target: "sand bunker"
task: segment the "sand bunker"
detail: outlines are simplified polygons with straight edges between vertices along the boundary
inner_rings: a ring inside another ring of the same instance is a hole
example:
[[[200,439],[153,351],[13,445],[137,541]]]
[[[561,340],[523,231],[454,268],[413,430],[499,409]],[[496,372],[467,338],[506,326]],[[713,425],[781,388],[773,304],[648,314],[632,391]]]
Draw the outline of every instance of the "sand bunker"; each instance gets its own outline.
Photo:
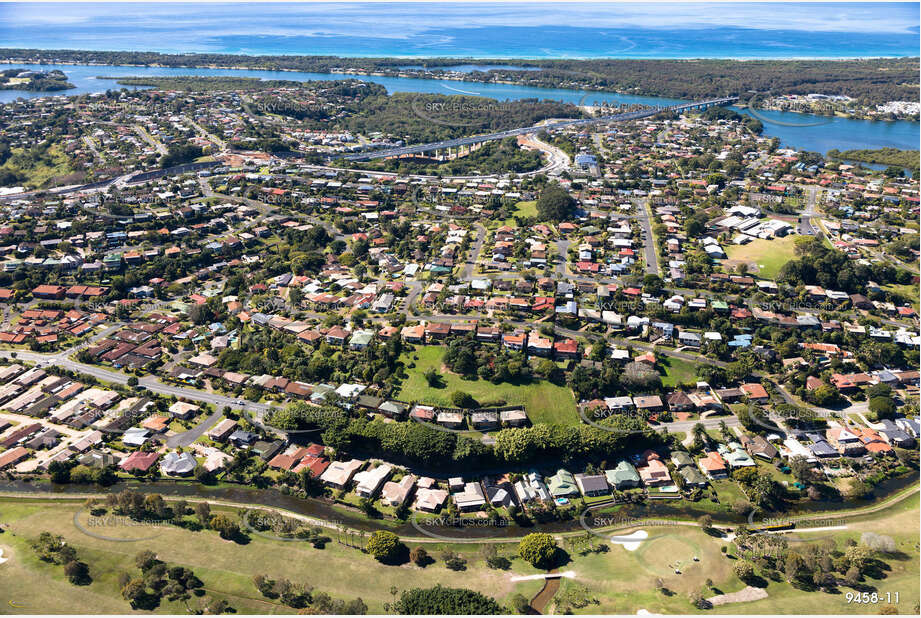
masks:
[[[650,536],[645,530],[639,530],[627,535],[616,535],[611,537],[610,542],[621,545],[628,551],[635,551],[640,547],[642,542]]]

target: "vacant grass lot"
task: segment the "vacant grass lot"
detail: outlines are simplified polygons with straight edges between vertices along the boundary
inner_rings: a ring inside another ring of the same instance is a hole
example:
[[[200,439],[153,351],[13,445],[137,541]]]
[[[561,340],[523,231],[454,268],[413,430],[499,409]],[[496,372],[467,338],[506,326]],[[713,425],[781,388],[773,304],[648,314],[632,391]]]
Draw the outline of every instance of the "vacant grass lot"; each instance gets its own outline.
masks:
[[[512,227],[517,227],[517,225],[514,217],[516,216],[524,218],[529,217],[537,217],[536,201],[519,201],[516,204],[511,216],[504,221],[503,224]]]
[[[921,305],[919,305],[919,289],[917,285],[907,284],[888,284],[881,287],[885,290],[896,293],[910,300],[911,304],[916,311],[921,311]]]
[[[674,387],[683,383],[692,383],[697,382],[696,367],[693,362],[671,357],[662,357],[657,360],[658,367],[663,370],[664,374],[662,378],[663,385],[670,387]]]
[[[579,422],[574,395],[568,388],[541,380],[523,384],[502,383],[497,385],[485,380],[465,380],[461,376],[444,371],[441,363],[446,349],[440,346],[418,346],[412,355],[404,354],[402,359],[407,369],[408,376],[396,398],[406,401],[413,401],[430,405],[450,406],[452,393],[456,391],[467,392],[482,404],[504,401],[507,405],[524,405],[532,422],[575,424]],[[425,370],[433,368],[442,375],[442,386],[437,388],[429,386],[424,376]],[[414,361],[416,367],[408,368]]]
[[[783,265],[795,257],[794,248],[796,239],[801,237],[792,233],[786,237],[767,240],[763,239],[757,239],[745,245],[725,244],[725,249],[728,259],[723,265],[734,271],[736,264],[744,263],[749,265],[749,271],[764,279],[774,279]]]
[[[66,175],[72,172],[69,159],[62,151],[59,146],[54,146],[48,149],[49,160],[42,160],[39,164],[29,167],[18,167],[14,162],[14,156],[5,162],[0,168],[25,175],[24,184],[30,188],[41,187],[53,177]],[[22,149],[12,149],[11,151],[14,155],[23,153]]]

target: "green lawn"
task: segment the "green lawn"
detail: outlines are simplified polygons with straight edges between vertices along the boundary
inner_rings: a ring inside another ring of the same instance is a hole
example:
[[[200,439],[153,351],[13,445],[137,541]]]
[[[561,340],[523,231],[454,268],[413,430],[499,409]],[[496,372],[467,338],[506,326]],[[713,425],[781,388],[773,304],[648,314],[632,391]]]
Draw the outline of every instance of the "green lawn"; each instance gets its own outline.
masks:
[[[521,201],[516,204],[513,214],[522,217],[537,217],[537,212],[536,201]]]
[[[917,285],[909,284],[889,284],[881,286],[883,289],[900,295],[910,300],[911,304],[916,311],[921,311],[921,305],[919,305],[919,289]]]
[[[530,599],[540,587],[540,581],[512,582],[512,575],[532,575],[536,570],[515,557],[516,545],[500,543],[499,552],[513,561],[509,571],[487,569],[481,544],[425,544],[436,563],[425,568],[381,565],[360,551],[337,543],[335,530],[327,534],[334,539],[321,551],[301,542],[286,542],[252,534],[245,545],[221,540],[214,531],[192,531],[169,525],[156,528],[157,535],[142,542],[116,542],[85,535],[74,526],[74,514],[82,510],[82,500],[53,500],[0,498],[3,530],[0,541],[7,562],[0,566],[0,594],[15,603],[15,613],[127,613],[131,609],[119,594],[118,577],[123,572],[138,574],[132,560],[137,553],[148,548],[166,563],[190,567],[203,582],[208,597],[226,599],[237,614],[294,613],[288,608],[260,596],[251,579],[256,573],[308,584],[338,599],[361,597],[372,613],[384,613],[383,604],[393,602],[392,587],[399,591],[438,584],[473,589],[507,603],[516,592]],[[727,543],[693,527],[669,524],[641,526],[650,536],[634,552],[612,542],[606,552],[584,554],[570,546],[570,562],[561,569],[574,571],[575,579],[564,579],[558,600],[574,587],[584,588],[595,602],[573,611],[582,614],[635,614],[642,609],[653,613],[788,614],[819,613],[878,613],[880,605],[846,605],[843,586],[839,594],[798,590],[783,582],[768,581],[766,599],[698,611],[689,604],[688,593],[701,590],[708,578],[724,594],[741,590],[745,585],[732,574],[733,560],[719,551]],[[918,603],[918,494],[876,513],[847,520],[847,528],[831,534],[840,550],[847,540],[859,540],[863,531],[887,534],[895,540],[899,554],[882,557],[889,568],[863,582],[881,593],[900,593],[899,613],[911,614]],[[62,536],[89,566],[93,582],[87,586],[73,586],[65,580],[61,567],[40,562],[29,547],[30,541],[46,530]],[[446,548],[459,553],[467,560],[467,571],[453,572],[445,567],[440,555]],[[110,527],[101,532],[109,536],[137,537],[138,527]],[[189,610],[180,602],[163,602],[155,612],[185,614]],[[225,511],[236,519],[235,509],[213,506],[213,512]],[[658,581],[671,592],[665,595],[657,590]],[[630,528],[617,531],[620,536],[634,531]],[[550,604],[545,613],[558,613]],[[809,533],[801,532],[796,535],[805,540]]]
[[[536,201],[519,201],[516,204],[511,216],[506,219],[503,224],[510,227],[517,227],[515,216],[524,218],[527,217],[537,217]]]
[[[445,348],[438,346],[418,346],[413,354],[418,360],[413,360],[412,355],[404,354],[402,360],[407,368],[408,377],[397,395],[398,400],[413,401],[430,405],[450,406],[452,393],[456,391],[467,392],[482,404],[504,401],[508,405],[523,405],[532,422],[575,424],[579,422],[574,395],[568,388],[542,380],[524,384],[501,383],[497,385],[485,380],[465,380],[461,376],[443,371],[442,364]],[[439,388],[430,387],[424,377],[424,372],[431,367],[442,375],[443,386]],[[407,367],[413,362],[417,365],[413,368]]]
[[[203,582],[208,597],[226,599],[238,614],[297,613],[273,600],[262,597],[251,580],[255,574],[265,574],[274,579],[284,577],[296,583],[306,583],[339,599],[363,598],[371,614],[384,613],[383,604],[392,602],[391,587],[402,590],[439,584],[460,586],[478,590],[505,604],[516,591],[531,597],[540,587],[533,582],[511,582],[512,574],[530,575],[537,571],[514,556],[517,546],[501,544],[498,551],[513,561],[509,572],[488,569],[480,545],[425,545],[437,562],[423,569],[412,565],[384,566],[357,549],[338,544],[334,529],[326,532],[333,539],[322,551],[302,542],[285,542],[251,534],[245,545],[223,540],[214,531],[191,531],[170,525],[156,527],[156,536],[143,541],[119,542],[94,538],[79,531],[73,524],[74,513],[82,509],[82,501],[19,501],[0,498],[4,534],[0,535],[0,547],[9,561],[0,566],[0,595],[17,603],[14,613],[59,614],[96,613],[129,614],[131,606],[119,596],[118,578],[121,573],[140,574],[133,563],[136,553],[149,548],[164,562],[190,567]],[[93,582],[87,586],[73,586],[64,578],[62,567],[39,562],[29,545],[43,530],[58,534],[76,549],[79,558],[88,564]],[[466,571],[458,574],[445,567],[440,554],[448,548],[461,554],[468,562]],[[138,538],[138,527],[109,527],[102,533],[108,536]],[[189,614],[183,603],[164,600],[155,613]],[[213,505],[212,514],[223,510]],[[236,520],[235,509],[227,513]],[[195,607],[196,597],[189,602]]]
[[[736,265],[742,263],[748,264],[750,272],[759,276],[764,279],[774,279],[782,266],[795,257],[794,250],[796,239],[803,237],[793,234],[782,238],[768,239],[757,239],[745,245],[726,244],[725,249],[728,259],[722,264],[733,271]]]
[[[696,366],[693,362],[671,357],[662,357],[657,360],[657,365],[663,370],[665,374],[662,378],[663,385],[670,387],[676,386],[682,383],[693,383],[697,381]]]

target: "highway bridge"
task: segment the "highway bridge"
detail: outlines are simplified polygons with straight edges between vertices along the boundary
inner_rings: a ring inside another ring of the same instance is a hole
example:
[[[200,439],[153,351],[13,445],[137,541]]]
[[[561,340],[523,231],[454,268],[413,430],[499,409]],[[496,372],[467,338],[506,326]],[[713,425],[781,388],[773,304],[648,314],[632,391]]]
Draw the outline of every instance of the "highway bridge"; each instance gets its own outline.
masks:
[[[620,122],[645,118],[664,112],[681,112],[694,109],[705,109],[709,107],[725,105],[736,102],[739,98],[734,96],[691,102],[670,106],[657,106],[631,112],[594,118],[559,121],[541,125],[513,129],[497,132],[417,145],[386,149],[365,151],[341,156],[342,159],[353,161],[362,161],[406,155],[470,145],[509,137],[536,133],[540,131],[587,125],[598,123]]]

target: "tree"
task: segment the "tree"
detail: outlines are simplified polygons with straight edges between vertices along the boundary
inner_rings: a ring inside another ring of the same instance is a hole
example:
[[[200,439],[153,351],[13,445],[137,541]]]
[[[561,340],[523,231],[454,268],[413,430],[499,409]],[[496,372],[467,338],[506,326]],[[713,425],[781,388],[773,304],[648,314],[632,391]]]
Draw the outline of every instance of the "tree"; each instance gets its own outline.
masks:
[[[885,553],[894,553],[896,550],[896,543],[892,537],[885,535],[881,535],[871,532],[866,532],[861,535],[860,543],[873,550]]]
[[[226,515],[221,512],[210,519],[210,528],[219,532],[222,539],[233,539],[239,536],[240,532],[239,525]]]
[[[562,221],[569,218],[573,213],[576,203],[572,196],[556,182],[550,182],[544,188],[539,198],[536,206],[539,219],[543,221]]]
[[[196,504],[195,509],[196,515],[202,527],[208,527],[211,518],[210,515],[210,504],[206,502],[200,502]]]
[[[136,603],[146,595],[146,586],[143,579],[137,578],[139,579],[133,579],[123,586],[121,592],[124,599],[128,600],[131,604],[132,608],[136,608]]]
[[[511,566],[511,562],[507,558],[498,555],[498,550],[495,544],[487,544],[484,548],[484,555],[487,566],[492,569],[503,570],[507,569]]]
[[[519,614],[528,614],[530,610],[530,604],[527,598],[519,593],[514,595],[511,599],[511,607]]]
[[[536,568],[547,569],[554,567],[557,558],[559,549],[555,540],[552,535],[545,533],[532,533],[525,536],[519,543],[519,556]]]
[[[76,585],[83,585],[87,584],[91,581],[89,573],[89,569],[86,563],[76,560],[72,560],[64,565],[64,571],[70,582]]]
[[[890,419],[895,415],[896,407],[891,397],[879,396],[871,398],[868,404],[869,411],[876,415],[876,419]]]
[[[701,516],[698,520],[699,525],[703,528],[704,531],[709,531],[712,527],[712,517],[707,514]]]
[[[144,550],[135,555],[135,564],[143,573],[159,562],[155,553],[149,550]]]
[[[427,551],[423,547],[419,546],[411,550],[410,555],[410,560],[418,566],[425,567],[431,560],[431,559]]]
[[[664,286],[664,282],[658,275],[650,273],[645,275],[643,279],[643,288],[644,292],[654,295],[660,294]]]
[[[431,387],[436,387],[440,386],[442,380],[441,376],[435,369],[430,367],[425,371],[423,375],[426,380],[427,384]]]
[[[733,565],[733,574],[747,584],[755,574],[755,570],[753,565],[751,562],[740,560]]]
[[[494,615],[507,613],[505,609],[496,602],[493,598],[485,596],[476,591],[460,588],[449,588],[438,585],[428,589],[416,588],[402,592],[400,599],[391,607],[392,613],[406,615]]]
[[[365,550],[377,560],[384,563],[394,562],[399,556],[403,547],[398,536],[392,532],[386,531],[374,531],[366,544]]]
[[[461,391],[454,391],[451,397],[452,403],[455,407],[462,408],[473,408],[477,406],[476,400],[468,393]]]

